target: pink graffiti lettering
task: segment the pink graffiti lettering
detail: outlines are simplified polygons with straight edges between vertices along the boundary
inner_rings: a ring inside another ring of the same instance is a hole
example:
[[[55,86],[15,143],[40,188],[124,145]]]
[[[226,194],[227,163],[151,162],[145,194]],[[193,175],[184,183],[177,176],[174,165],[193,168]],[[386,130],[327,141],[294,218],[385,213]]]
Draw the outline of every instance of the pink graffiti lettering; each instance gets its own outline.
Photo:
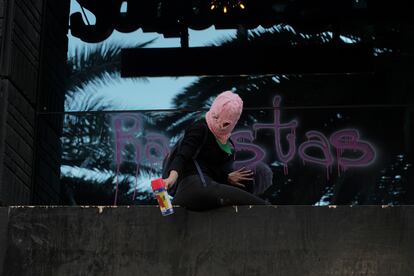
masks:
[[[374,148],[367,142],[360,140],[360,136],[358,131],[354,129],[345,129],[334,132],[331,136],[330,139],[331,144],[335,147],[337,151],[337,155],[338,173],[339,175],[341,170],[344,171],[351,167],[360,167],[370,165],[375,160],[376,154]],[[356,158],[352,158],[344,157],[344,155],[347,151],[358,152],[362,155]]]
[[[256,136],[258,129],[273,129],[275,136],[275,144],[276,154],[278,158],[284,165],[284,170],[285,174],[288,174],[288,164],[293,158],[296,152],[296,130],[298,123],[295,119],[287,123],[280,123],[280,117],[281,117],[279,108],[281,100],[281,96],[275,96],[273,102],[274,108],[274,120],[273,124],[265,124],[257,123],[253,124],[253,128]],[[290,130],[290,133],[285,136],[288,142],[288,148],[287,153],[283,153],[281,141],[281,130]]]
[[[116,164],[119,164],[123,162],[123,158],[122,153],[124,149],[127,144],[132,144],[135,149],[135,161],[138,165],[140,163],[141,147],[142,147],[140,141],[135,137],[136,133],[141,131],[142,127],[142,122],[141,118],[137,115],[125,114],[117,115],[112,118],[115,131],[115,147],[116,145],[115,152]],[[132,122],[134,124],[126,130],[124,125],[128,122]]]
[[[254,154],[254,156],[248,159],[234,162],[232,167],[236,170],[243,167],[250,168],[254,168],[256,163],[263,160],[265,156],[265,151],[257,145],[253,144],[252,142],[254,139],[252,131],[247,130],[243,131],[237,131],[232,134],[231,138],[234,142],[236,152],[242,151],[246,151],[250,152]]]
[[[335,147],[338,169],[338,174],[352,167],[363,167],[368,166],[373,163],[376,157],[376,153],[374,147],[369,143],[360,139],[360,135],[357,129],[342,129],[333,133],[328,140],[324,134],[315,130],[308,131],[305,135],[308,140],[299,145],[298,150],[298,154],[304,163],[308,163],[320,165],[326,167],[328,180],[330,169],[336,160],[331,152],[331,146]],[[233,133],[232,140],[235,142],[236,152],[249,152],[253,154],[253,157],[243,160],[236,160],[233,165],[235,169],[243,167],[253,167],[258,162],[264,159],[266,152],[258,145],[253,142],[259,130],[271,130],[274,132],[275,152],[278,159],[283,165],[285,174],[288,174],[288,163],[296,156],[296,129],[298,126],[298,120],[292,120],[286,123],[281,123],[281,114],[280,109],[281,97],[276,95],[273,101],[274,109],[274,123],[257,123],[253,124],[254,136],[252,131],[248,130],[240,130]],[[116,198],[118,190],[118,177],[120,164],[124,161],[122,153],[127,144],[131,144],[135,149],[135,156],[134,161],[137,165],[136,172],[136,177],[138,177],[139,165],[143,156],[151,164],[156,164],[160,165],[164,157],[169,151],[169,139],[164,135],[157,133],[150,133],[138,137],[137,134],[142,133],[142,121],[140,115],[122,114],[113,117],[113,124],[115,132],[115,161],[117,165],[117,185],[114,205],[116,202]],[[287,150],[282,148],[282,142],[284,138],[287,140]],[[315,149],[320,150],[322,155],[313,156]],[[283,137],[282,132],[289,131],[285,138]],[[135,190],[133,197],[135,197]]]
[[[141,162],[142,148],[142,139],[146,139],[147,142],[144,149],[146,160],[151,163],[159,163],[169,151],[168,144],[169,139],[159,133],[149,133],[143,137],[137,137],[137,134],[142,133],[142,122],[141,117],[137,114],[121,114],[112,117],[112,120],[115,132],[115,152],[116,174],[116,185],[114,201],[114,205],[117,205],[118,188],[119,184],[120,164],[125,161],[122,154],[127,144],[131,144],[134,148],[135,152],[134,161],[136,165],[135,180],[135,185],[132,197],[133,201],[135,198],[136,192],[138,184],[139,166]]]
[[[308,140],[308,141],[303,142],[299,147],[298,151],[301,158],[304,162],[307,162],[319,164],[325,166],[327,171],[327,179],[329,179],[329,170],[330,166],[334,163],[334,159],[330,151],[330,145],[328,139],[321,132],[315,131],[309,131],[305,134]],[[319,148],[322,152],[324,158],[318,158],[310,155],[305,152],[311,148]]]
[[[160,162],[169,151],[169,139],[163,135],[158,133],[149,133],[144,136],[137,137],[137,134],[142,133],[142,122],[141,118],[138,114],[134,115],[128,114],[121,114],[113,117],[113,123],[115,131],[115,160],[117,164],[122,163],[124,160],[122,153],[128,143],[135,147],[135,154],[134,161],[136,164],[140,164],[142,157],[142,148],[144,148],[144,154],[145,160],[152,164]],[[131,124],[133,125],[128,128],[124,125]],[[142,143],[144,139],[147,143]]]
[[[169,152],[168,143],[169,145],[169,140],[164,136],[157,133],[150,133],[145,136],[147,140],[147,142],[145,146],[145,155],[147,160],[151,163],[160,163],[163,159]]]
[[[125,114],[123,115],[116,116],[112,118],[115,131],[115,143],[116,175],[116,189],[114,199],[114,205],[117,205],[117,201],[119,182],[120,165],[122,161],[122,151],[126,144],[131,143],[135,146],[135,161],[137,165],[137,172],[138,170],[140,151],[141,147],[139,141],[135,140],[134,134],[141,129],[141,121],[139,117],[133,115]],[[128,129],[129,130],[124,130],[123,123],[126,121],[133,121],[133,126]],[[133,196],[135,198],[135,190]]]

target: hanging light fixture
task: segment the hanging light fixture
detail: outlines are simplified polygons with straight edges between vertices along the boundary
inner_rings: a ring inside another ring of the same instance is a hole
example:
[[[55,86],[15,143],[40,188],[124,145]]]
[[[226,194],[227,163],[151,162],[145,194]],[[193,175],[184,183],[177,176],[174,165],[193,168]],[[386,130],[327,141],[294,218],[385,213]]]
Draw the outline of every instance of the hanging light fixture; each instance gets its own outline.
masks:
[[[233,10],[245,10],[246,8],[246,6],[243,0],[211,0],[210,5],[210,10],[213,11],[221,11],[225,14]]]

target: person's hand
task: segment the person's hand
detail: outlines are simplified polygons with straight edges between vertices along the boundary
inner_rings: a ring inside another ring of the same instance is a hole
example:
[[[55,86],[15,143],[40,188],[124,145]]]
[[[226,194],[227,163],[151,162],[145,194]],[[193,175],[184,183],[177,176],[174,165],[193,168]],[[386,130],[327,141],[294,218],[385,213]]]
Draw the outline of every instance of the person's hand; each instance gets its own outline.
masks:
[[[174,185],[178,178],[178,174],[177,171],[173,170],[171,170],[168,178],[164,179],[163,180],[165,184],[166,188],[167,189]]]
[[[252,170],[249,170],[244,167],[240,169],[232,172],[228,174],[228,180],[230,184],[241,187],[245,188],[245,184],[244,186],[240,181],[247,180],[253,180],[252,176],[254,174]]]

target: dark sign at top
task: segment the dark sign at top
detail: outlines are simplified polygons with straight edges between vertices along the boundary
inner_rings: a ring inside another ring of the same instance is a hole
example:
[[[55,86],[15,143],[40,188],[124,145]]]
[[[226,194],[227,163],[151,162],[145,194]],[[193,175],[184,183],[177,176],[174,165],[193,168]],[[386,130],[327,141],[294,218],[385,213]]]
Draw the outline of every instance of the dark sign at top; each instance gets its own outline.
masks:
[[[367,0],[340,0],[336,1],[326,0],[309,1],[300,0],[165,0],[77,0],[83,9],[87,10],[95,16],[96,20],[95,24],[89,24],[83,20],[81,12],[75,12],[70,17],[71,34],[87,42],[100,42],[109,37],[114,30],[122,32],[131,32],[141,28],[145,32],[158,32],[167,37],[180,37],[183,31],[189,28],[196,30],[205,29],[213,25],[218,29],[243,27],[249,29],[259,26],[268,27],[279,23],[300,24],[304,26],[323,24],[333,22],[340,16],[348,15],[357,11],[361,12],[366,9],[366,5],[360,5]]]

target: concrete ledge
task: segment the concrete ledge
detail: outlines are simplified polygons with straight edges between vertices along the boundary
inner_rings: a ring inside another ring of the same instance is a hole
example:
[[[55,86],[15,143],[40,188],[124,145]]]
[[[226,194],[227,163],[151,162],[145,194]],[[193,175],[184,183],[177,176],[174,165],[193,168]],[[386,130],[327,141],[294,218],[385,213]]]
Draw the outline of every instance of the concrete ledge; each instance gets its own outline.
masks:
[[[162,217],[157,206],[119,207],[10,207],[8,227],[7,252],[5,259],[4,275],[213,275],[386,275],[414,275],[414,206],[383,207],[379,206],[333,206],[325,207],[303,206],[256,206],[228,207],[202,213],[191,212],[176,206],[174,215]]]
[[[0,206],[0,275],[2,275],[7,245],[7,238],[8,218],[8,213],[9,209],[7,208],[1,208]]]

